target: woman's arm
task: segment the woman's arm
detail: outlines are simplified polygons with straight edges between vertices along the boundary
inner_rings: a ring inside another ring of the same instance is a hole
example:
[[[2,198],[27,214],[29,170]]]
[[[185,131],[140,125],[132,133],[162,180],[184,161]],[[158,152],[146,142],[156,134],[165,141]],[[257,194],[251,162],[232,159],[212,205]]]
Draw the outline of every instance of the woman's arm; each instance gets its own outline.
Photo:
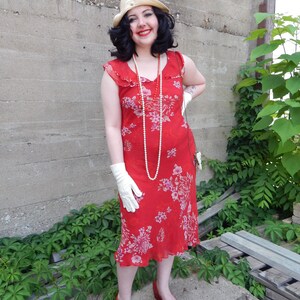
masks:
[[[127,172],[123,155],[123,147],[121,131],[121,127],[122,117],[117,85],[105,70],[101,84],[101,93],[105,122],[106,138],[112,165],[110,167],[113,174],[116,180],[120,197],[122,199],[123,207],[129,212],[135,212],[135,210],[139,208],[139,204],[135,198],[134,194],[139,198],[142,194],[142,193],[134,181]]]
[[[191,59],[185,55],[183,55],[184,61],[184,68],[183,83],[186,87],[184,91],[188,93],[194,98],[202,94],[205,89],[206,82],[204,76],[200,73],[192,59]]]
[[[118,86],[114,81],[105,70],[101,83],[101,94],[104,114],[105,124],[106,138],[109,152],[112,164],[115,164],[124,162],[123,153],[123,146],[121,132],[121,123],[122,119],[121,110],[118,92]]]

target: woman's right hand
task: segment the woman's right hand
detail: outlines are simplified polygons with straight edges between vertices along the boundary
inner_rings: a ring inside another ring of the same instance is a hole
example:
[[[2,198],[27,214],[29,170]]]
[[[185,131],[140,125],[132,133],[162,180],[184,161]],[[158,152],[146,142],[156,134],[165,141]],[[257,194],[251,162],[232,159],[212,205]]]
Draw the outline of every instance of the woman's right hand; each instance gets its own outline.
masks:
[[[126,170],[125,165],[125,163],[118,163],[110,166],[112,172],[116,180],[120,197],[122,201],[123,205],[124,208],[129,212],[135,212],[135,210],[139,208],[139,205],[134,195],[138,196],[136,197],[141,197],[142,193],[134,181],[131,177]]]

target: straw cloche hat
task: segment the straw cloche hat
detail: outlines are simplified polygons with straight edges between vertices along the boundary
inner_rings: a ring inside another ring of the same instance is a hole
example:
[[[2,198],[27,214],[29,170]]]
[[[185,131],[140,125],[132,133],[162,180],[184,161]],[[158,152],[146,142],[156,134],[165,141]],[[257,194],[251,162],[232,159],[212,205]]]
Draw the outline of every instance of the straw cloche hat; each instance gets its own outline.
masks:
[[[113,20],[113,27],[117,27],[119,24],[124,15],[130,10],[135,7],[143,5],[147,5],[156,7],[160,9],[165,12],[169,12],[169,8],[166,6],[161,2],[157,0],[121,0],[120,3],[120,12],[116,15],[115,16]]]

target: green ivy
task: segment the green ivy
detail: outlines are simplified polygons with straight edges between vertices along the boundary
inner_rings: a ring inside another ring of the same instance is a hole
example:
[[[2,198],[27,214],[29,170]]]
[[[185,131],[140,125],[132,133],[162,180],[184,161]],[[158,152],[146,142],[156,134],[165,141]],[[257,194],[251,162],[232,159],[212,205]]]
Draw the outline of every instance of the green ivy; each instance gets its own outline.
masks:
[[[300,225],[296,224],[291,224],[280,221],[271,221],[271,220],[266,222],[265,234],[269,237],[271,241],[275,243],[279,243],[283,241],[291,243],[291,244],[295,244],[295,246],[299,246],[300,244]]]
[[[112,199],[100,207],[93,204],[85,206],[80,211],[74,210],[68,215],[64,217],[62,222],[56,224],[47,232],[28,236],[24,238],[0,238],[0,298],[8,300],[23,300],[31,296],[35,299],[46,294],[51,300],[72,298],[78,300],[87,298],[89,294],[103,294],[103,299],[113,299],[117,291],[117,284],[115,262],[113,255],[118,245],[120,237],[120,229],[119,206],[118,201]],[[54,263],[52,253],[58,253],[61,257],[61,261]]]
[[[259,84],[261,88],[262,94],[251,103],[253,107],[262,105],[263,107],[256,116],[256,122],[252,130],[257,131],[260,139],[265,139],[268,143],[268,148],[270,152],[276,160],[277,165],[284,169],[293,179],[299,183],[300,179],[300,71],[300,51],[297,52],[300,41],[298,37],[300,26],[300,16],[297,17],[259,13],[255,14],[256,22],[258,24],[268,18],[273,24],[273,29],[269,32],[265,29],[254,30],[246,40],[256,40],[264,37],[267,33],[270,37],[270,41],[258,46],[252,50],[250,57],[249,68],[252,72],[256,72],[259,76],[252,76],[245,78],[237,85],[236,89]],[[287,51],[287,44],[293,46],[294,52],[290,54]],[[275,50],[281,47],[283,54],[276,56]],[[269,59],[262,59],[265,55],[274,56]]]
[[[253,227],[264,223],[268,220],[272,219],[272,215],[277,214],[281,217],[292,216],[293,202],[300,202],[300,159],[299,155],[300,143],[299,137],[300,131],[300,101],[300,52],[289,55],[281,55],[278,62],[270,58],[262,59],[263,55],[270,54],[280,46],[284,47],[285,43],[291,41],[296,45],[300,44],[295,32],[299,29],[299,18],[258,13],[256,15],[257,24],[266,18],[272,18],[275,28],[270,32],[271,42],[257,47],[251,52],[251,61],[243,67],[240,73],[240,80],[234,88],[235,92],[239,95],[235,113],[236,125],[230,132],[227,145],[227,160],[223,162],[207,158],[205,165],[213,171],[214,175],[212,179],[207,182],[201,182],[198,186],[198,200],[202,200],[209,205],[214,204],[210,199],[211,192],[222,193],[232,186],[240,193],[241,199],[237,202],[229,202],[225,208],[217,217],[218,228],[214,233],[210,233],[210,238],[228,231],[233,232],[244,229],[251,231]],[[248,40],[254,40],[262,37],[267,33],[267,29],[258,29],[250,33]],[[281,37],[284,32],[288,32],[290,39]],[[278,98],[270,99],[270,95]],[[286,78],[285,74],[289,74],[289,78]]]

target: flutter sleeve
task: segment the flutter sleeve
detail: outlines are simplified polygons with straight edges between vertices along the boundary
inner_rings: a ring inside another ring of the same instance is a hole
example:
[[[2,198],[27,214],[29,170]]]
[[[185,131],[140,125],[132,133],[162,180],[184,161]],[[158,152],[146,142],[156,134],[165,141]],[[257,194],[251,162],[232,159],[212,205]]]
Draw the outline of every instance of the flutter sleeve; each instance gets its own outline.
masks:
[[[125,87],[132,86],[136,86],[137,84],[136,78],[128,71],[128,67],[126,62],[122,62],[116,59],[115,59],[104,64],[103,67],[104,69],[109,75],[116,83],[119,86]]]
[[[184,59],[181,53],[177,51],[170,51],[168,52],[169,60],[169,67],[168,71],[170,71],[165,75],[166,77],[164,78],[174,78],[172,79],[183,77],[184,73]]]

